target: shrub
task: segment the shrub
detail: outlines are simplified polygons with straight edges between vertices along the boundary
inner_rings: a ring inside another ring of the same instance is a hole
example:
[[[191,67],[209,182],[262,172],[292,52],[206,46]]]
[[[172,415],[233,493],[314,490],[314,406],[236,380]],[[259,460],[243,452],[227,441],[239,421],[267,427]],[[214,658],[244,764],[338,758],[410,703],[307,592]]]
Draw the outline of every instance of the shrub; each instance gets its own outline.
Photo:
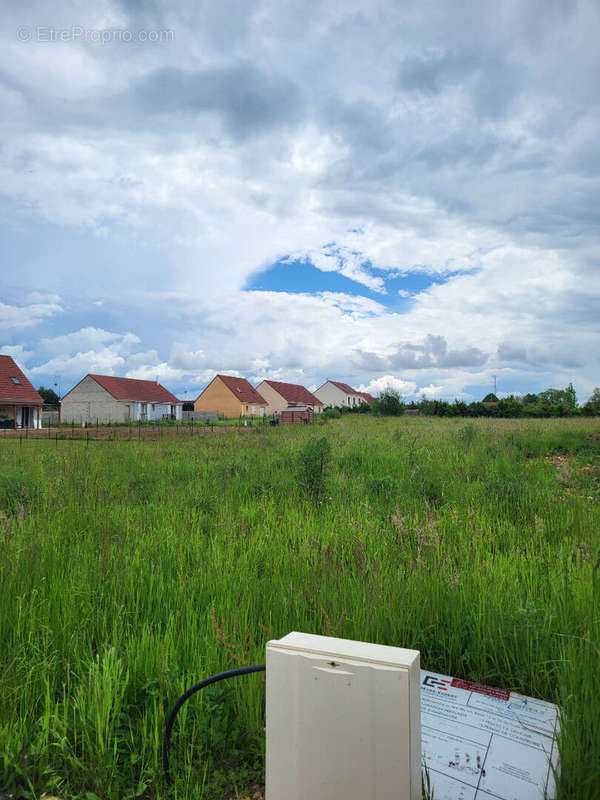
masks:
[[[460,432],[460,437],[467,447],[469,449],[477,436],[477,428],[472,423],[468,423]]]
[[[300,453],[298,481],[300,488],[314,500],[318,500],[323,496],[326,486],[327,470],[331,455],[331,445],[326,437],[319,438],[313,437],[307,443]]]
[[[377,413],[386,416],[398,416],[403,414],[405,409],[398,392],[392,388],[388,387],[381,394],[378,400],[377,400],[375,409]]]

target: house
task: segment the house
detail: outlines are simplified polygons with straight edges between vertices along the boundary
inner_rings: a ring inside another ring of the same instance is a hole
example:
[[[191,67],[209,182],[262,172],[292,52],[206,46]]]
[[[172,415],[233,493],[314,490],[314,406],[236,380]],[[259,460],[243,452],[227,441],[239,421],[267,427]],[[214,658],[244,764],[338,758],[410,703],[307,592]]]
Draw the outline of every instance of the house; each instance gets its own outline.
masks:
[[[12,358],[7,355],[0,355],[0,428],[33,428],[37,429],[42,427],[41,413],[44,401]]]
[[[243,378],[217,374],[194,402],[194,411],[218,411],[220,417],[233,418],[242,416],[251,417],[264,417],[266,413],[267,402],[249,382]]]
[[[359,391],[358,393],[369,406],[373,405],[374,401],[375,403],[375,398],[369,393],[365,392],[361,392]]]
[[[63,422],[93,423],[97,421],[102,423],[144,421],[168,419],[181,419],[183,403],[170,392],[156,381],[143,380],[88,374],[63,397],[61,404],[61,417]]]
[[[281,425],[304,424],[313,424],[314,416],[313,406],[299,406],[291,406],[280,411]]]
[[[360,394],[346,383],[328,380],[314,392],[316,396],[322,403],[325,408],[332,406],[335,407],[346,407],[351,408],[359,406],[366,401]]]
[[[268,403],[267,413],[271,415],[277,412],[281,412],[285,409],[294,406],[308,406],[312,408],[315,413],[321,413],[323,409],[321,401],[304,386],[293,384],[269,380],[264,380],[255,388]]]
[[[488,393],[481,402],[484,406],[488,407],[492,407],[496,406],[499,402],[498,397],[493,393]]]

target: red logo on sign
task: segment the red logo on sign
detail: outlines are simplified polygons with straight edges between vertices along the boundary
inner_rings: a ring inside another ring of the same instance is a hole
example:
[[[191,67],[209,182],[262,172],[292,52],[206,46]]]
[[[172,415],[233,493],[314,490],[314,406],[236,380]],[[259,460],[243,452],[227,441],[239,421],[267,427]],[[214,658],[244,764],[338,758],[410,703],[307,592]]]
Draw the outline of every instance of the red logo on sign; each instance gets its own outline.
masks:
[[[510,697],[510,691],[486,686],[470,681],[454,678],[453,677],[451,684],[452,688],[458,688],[478,693],[498,699],[508,701]]]

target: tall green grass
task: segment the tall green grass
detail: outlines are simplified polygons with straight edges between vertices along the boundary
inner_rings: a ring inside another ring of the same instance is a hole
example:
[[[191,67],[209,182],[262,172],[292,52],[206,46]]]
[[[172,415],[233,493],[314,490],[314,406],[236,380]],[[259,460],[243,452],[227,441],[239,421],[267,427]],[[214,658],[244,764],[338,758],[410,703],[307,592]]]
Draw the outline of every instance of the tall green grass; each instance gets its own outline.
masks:
[[[419,649],[424,667],[555,701],[562,709],[560,799],[596,800],[600,795],[600,483],[600,427],[595,420],[499,421],[480,420],[376,419],[355,416],[312,427],[240,429],[214,436],[150,442],[0,442],[0,787],[26,798],[52,791],[64,798],[163,798],[161,746],[166,716],[179,694],[198,679],[226,668],[264,661],[265,641],[299,630]],[[210,687],[186,705],[177,719],[171,764],[178,798],[228,798],[262,776],[264,748],[264,676],[259,674]],[[327,438],[331,452],[316,493],[305,474],[314,436]]]

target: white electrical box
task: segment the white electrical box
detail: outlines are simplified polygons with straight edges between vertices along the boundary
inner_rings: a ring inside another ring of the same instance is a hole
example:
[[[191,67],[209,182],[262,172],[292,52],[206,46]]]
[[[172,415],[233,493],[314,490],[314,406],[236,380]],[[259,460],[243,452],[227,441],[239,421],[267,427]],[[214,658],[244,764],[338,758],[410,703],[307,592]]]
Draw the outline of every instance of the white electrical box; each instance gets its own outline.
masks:
[[[279,640],[269,641],[266,650],[266,800],[421,800],[421,783],[420,665],[418,651],[328,637],[293,632]]]

